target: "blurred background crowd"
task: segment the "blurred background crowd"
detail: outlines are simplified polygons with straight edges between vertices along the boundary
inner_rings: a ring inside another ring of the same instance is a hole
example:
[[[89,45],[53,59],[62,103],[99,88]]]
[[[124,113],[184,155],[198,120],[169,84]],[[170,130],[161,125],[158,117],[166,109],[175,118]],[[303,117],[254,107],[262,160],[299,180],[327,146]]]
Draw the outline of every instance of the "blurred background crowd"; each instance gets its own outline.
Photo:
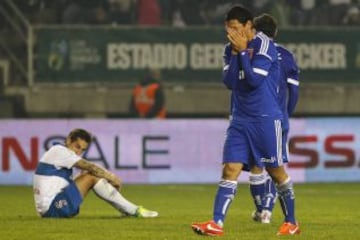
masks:
[[[280,27],[295,26],[323,26],[360,25],[360,0],[278,0],[274,1],[270,0],[236,0],[130,0],[14,0],[21,11],[25,13],[28,18],[32,23],[53,24],[113,24],[126,25],[131,24],[149,26],[173,26],[180,27],[202,25],[222,25],[224,13],[233,4],[237,3],[246,5],[256,15],[260,13],[267,12],[275,16],[278,21]]]

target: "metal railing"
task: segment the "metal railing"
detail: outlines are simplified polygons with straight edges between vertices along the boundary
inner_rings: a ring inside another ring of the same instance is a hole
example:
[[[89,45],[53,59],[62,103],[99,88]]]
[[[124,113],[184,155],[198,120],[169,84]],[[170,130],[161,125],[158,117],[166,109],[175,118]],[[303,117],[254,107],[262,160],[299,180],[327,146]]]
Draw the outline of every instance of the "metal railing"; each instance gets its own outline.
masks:
[[[30,23],[24,15],[13,2],[12,0],[4,0],[0,2],[0,13],[3,17],[6,22],[10,27],[8,28],[9,32],[6,33],[9,35],[0,38],[0,47],[4,52],[10,60],[11,64],[15,69],[23,78],[27,80],[28,85],[33,85],[34,69],[33,62],[34,36],[32,27]],[[9,38],[11,42],[11,37],[15,38],[20,41],[21,44],[24,44],[26,51],[26,57],[25,61],[18,56],[13,48],[9,42]],[[5,83],[9,83],[11,81],[5,81]]]

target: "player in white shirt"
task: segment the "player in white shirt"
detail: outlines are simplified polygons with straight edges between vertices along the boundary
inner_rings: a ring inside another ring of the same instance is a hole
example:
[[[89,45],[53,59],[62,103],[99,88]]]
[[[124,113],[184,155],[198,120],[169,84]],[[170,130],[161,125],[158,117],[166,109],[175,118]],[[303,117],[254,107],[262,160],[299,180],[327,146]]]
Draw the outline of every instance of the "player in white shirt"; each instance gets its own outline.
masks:
[[[118,190],[121,184],[120,178],[105,169],[82,158],[81,155],[87,148],[91,141],[91,136],[86,130],[80,129],[74,129],[68,135],[65,142],[65,146],[59,145],[52,146],[41,158],[35,172],[33,182],[35,205],[37,213],[43,217],[61,218],[68,217],[73,217],[79,213],[80,206],[83,200],[91,189],[95,192],[97,196],[109,203],[123,214],[146,218],[159,216],[156,211],[151,211],[130,202],[123,197]],[[73,178],[73,168],[77,168],[82,171],[74,180]]]

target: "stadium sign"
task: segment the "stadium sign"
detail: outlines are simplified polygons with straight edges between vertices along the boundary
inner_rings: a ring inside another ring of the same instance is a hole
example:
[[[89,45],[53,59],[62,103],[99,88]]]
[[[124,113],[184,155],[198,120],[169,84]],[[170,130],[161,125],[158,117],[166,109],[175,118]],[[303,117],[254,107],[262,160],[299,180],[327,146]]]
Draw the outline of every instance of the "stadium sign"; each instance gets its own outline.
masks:
[[[149,68],[182,70],[188,68],[193,70],[208,69],[217,70],[221,68],[222,64],[223,48],[223,44],[204,44],[198,43],[190,44],[188,48],[187,45],[181,43],[171,44],[151,44],[147,43],[141,44],[111,43],[107,45],[107,67],[109,70],[120,69],[124,70],[137,69],[143,70]]]
[[[338,43],[301,43],[295,44],[292,43],[288,44],[284,44],[286,48],[293,52],[296,58],[298,65],[302,70],[315,69],[327,69],[331,70],[336,69],[346,69],[347,65],[346,58],[346,45]]]
[[[106,82],[129,83],[142,77],[148,68],[157,68],[162,70],[164,79],[168,82],[180,81],[199,82],[220,82],[221,76],[223,49],[226,40],[223,28],[185,28],[181,29],[167,28],[154,28],[150,29],[140,28],[130,28],[96,27],[92,28],[76,27],[67,28],[61,26],[54,28],[35,28],[37,43],[35,82],[75,82],[102,83]],[[278,41],[294,52],[301,70],[302,78],[312,81],[334,81],[339,80],[356,81],[360,73],[360,46],[357,40],[360,36],[360,31],[349,31],[342,29],[333,30],[321,29],[314,30],[301,29],[297,30],[281,30]]]

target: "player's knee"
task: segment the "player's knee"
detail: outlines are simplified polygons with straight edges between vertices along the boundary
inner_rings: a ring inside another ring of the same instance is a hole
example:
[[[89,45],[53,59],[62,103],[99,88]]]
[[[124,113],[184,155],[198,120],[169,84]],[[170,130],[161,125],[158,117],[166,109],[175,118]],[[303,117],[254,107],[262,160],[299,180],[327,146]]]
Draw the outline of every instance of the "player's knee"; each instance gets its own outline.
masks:
[[[254,174],[262,174],[264,171],[264,169],[256,166],[253,166],[250,170],[251,173]]]
[[[91,174],[87,173],[83,173],[81,176],[81,179],[82,177],[85,181],[90,182],[94,185],[95,184],[96,184],[99,179],[99,178]]]
[[[273,180],[276,184],[281,184],[285,182],[288,178],[288,176],[283,167],[278,167],[280,168],[266,168],[266,169]]]
[[[266,172],[264,171],[263,171],[258,174],[252,173],[252,171],[249,175],[249,181],[251,185],[257,185],[264,184],[266,181],[268,176]]]
[[[295,197],[294,189],[293,186],[293,182],[292,182],[290,177],[288,177],[283,183],[276,185],[276,188],[278,193],[280,197],[285,197],[289,196],[292,199],[296,198]]]
[[[242,165],[240,164],[225,164],[223,169],[222,178],[228,180],[237,180],[237,179],[240,174],[242,167]]]

